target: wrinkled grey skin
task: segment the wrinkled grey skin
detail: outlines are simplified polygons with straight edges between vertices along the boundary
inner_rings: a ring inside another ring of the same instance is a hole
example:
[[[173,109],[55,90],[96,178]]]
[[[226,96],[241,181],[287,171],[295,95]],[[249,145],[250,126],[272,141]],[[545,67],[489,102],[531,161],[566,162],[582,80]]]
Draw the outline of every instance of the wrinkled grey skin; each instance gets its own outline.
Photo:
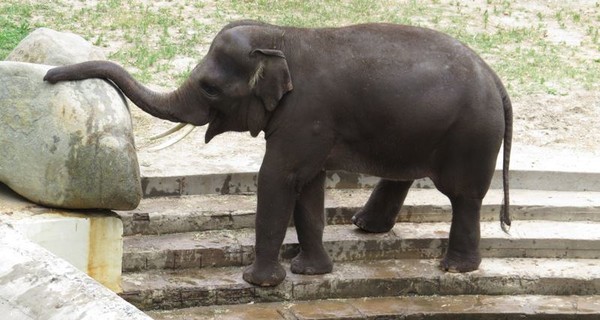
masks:
[[[332,263],[322,244],[325,170],[344,170],[364,173],[382,177],[365,206],[352,220],[357,226],[368,232],[387,232],[392,228],[413,179],[429,177],[440,191],[451,199],[453,214],[447,253],[441,263],[441,269],[457,272],[477,270],[481,260],[479,249],[480,232],[479,223],[481,203],[489,187],[500,146],[505,140],[504,167],[505,204],[501,214],[502,225],[511,225],[508,213],[508,173],[512,128],[512,107],[504,86],[492,70],[473,51],[449,36],[427,29],[392,24],[367,24],[341,28],[313,29],[274,26],[252,21],[230,23],[215,38],[208,53],[180,88],[169,94],[154,93],[138,83],[122,68],[109,62],[90,62],[50,70],[44,80],[51,82],[85,79],[95,77],[111,79],[140,108],[159,118],[202,126],[208,124],[206,142],[225,131],[249,131],[254,137],[264,130],[267,143],[265,156],[259,173],[256,224],[256,259],[244,272],[244,280],[260,286],[275,286],[285,279],[285,271],[277,259],[290,217],[293,215],[301,250],[291,263],[291,272],[305,274],[331,273]]]

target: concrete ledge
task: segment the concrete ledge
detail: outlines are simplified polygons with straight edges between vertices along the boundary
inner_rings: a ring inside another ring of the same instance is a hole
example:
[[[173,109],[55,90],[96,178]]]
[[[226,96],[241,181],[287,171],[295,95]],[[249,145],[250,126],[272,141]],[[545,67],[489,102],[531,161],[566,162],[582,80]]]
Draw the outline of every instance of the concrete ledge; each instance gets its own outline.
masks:
[[[558,259],[484,258],[478,271],[463,274],[445,273],[438,269],[439,260],[415,260],[411,259],[358,261],[336,264],[332,274],[309,276],[288,273],[283,283],[276,287],[268,288],[253,287],[242,280],[242,267],[171,270],[154,270],[141,273],[132,273],[124,276],[124,292],[121,296],[143,310],[181,308],[214,305],[223,305],[323,299],[336,299],[430,295],[522,295],[526,294],[543,295],[596,295],[600,289],[600,267],[595,259]],[[289,271],[289,265],[285,264],[285,268]]]
[[[163,234],[159,236],[137,236],[127,237],[124,244],[123,272],[133,272],[156,269],[176,269],[222,267],[249,265],[255,259],[255,237],[253,228],[225,231],[221,230],[170,234]],[[481,252],[483,257],[567,258],[600,259],[600,222],[580,222],[516,221],[510,235],[503,233],[498,222],[481,222]],[[421,259],[442,258],[448,244],[449,223],[399,223],[389,233],[373,234],[359,231],[356,227],[349,225],[326,226],[323,237],[323,243],[326,251],[334,262],[349,262],[359,260],[404,259]],[[295,229],[290,227],[283,242],[280,256],[281,260],[290,260],[300,251]]]
[[[142,200],[139,207],[131,211],[119,211],[118,214],[122,217],[125,236],[140,234],[160,234],[227,229],[254,228],[256,209],[256,194],[247,195],[200,195],[176,197],[149,198]],[[577,192],[525,190],[511,189],[511,217],[515,220],[586,221],[600,221],[600,192]],[[449,222],[451,218],[451,207],[449,199],[438,191],[431,189],[413,189],[409,193],[398,217],[398,222]],[[351,217],[365,204],[371,193],[371,189],[329,189],[325,195],[325,217],[328,225],[341,224],[351,224]],[[503,196],[501,190],[491,189],[484,200],[481,212],[481,221],[497,221]]]
[[[258,172],[232,172],[232,173],[180,176],[150,176],[142,177],[143,198],[170,196],[212,194],[233,194],[256,193]],[[568,172],[525,170],[515,170],[510,172],[510,189],[561,191],[600,191],[600,172]],[[362,174],[358,174],[341,171],[332,171],[327,173],[326,188],[333,189],[373,188],[380,178]],[[413,188],[434,189],[434,185],[429,178],[416,180],[413,184]],[[496,170],[492,183],[491,188],[500,189],[502,185],[502,177],[501,170]]]
[[[505,320],[540,319],[598,319],[600,315],[600,296],[552,296],[530,295],[506,296],[478,295],[461,295],[457,296],[407,296],[334,300],[301,301],[276,303],[213,306],[148,312],[155,320],[192,319],[303,319],[307,320],[346,319],[407,319],[420,320],[465,319],[492,320],[501,319]]]
[[[119,216],[113,212],[107,210],[85,211],[68,211],[52,209],[38,206],[29,202],[4,186],[0,184],[0,223],[9,225],[29,240],[37,244],[70,263],[79,270],[86,273],[114,292],[121,292],[121,271],[122,263],[123,225]]]
[[[112,292],[65,261],[55,256],[45,249],[33,243],[7,224],[0,224],[0,255],[2,259],[0,265],[0,313],[3,318],[15,320],[24,319],[151,319]]]
[[[14,229],[23,234],[26,238],[48,250],[101,283],[108,288],[116,292],[121,292],[120,281],[122,260],[122,238],[123,228],[121,220],[114,214],[88,214],[64,213],[51,213],[36,215],[19,214],[20,218],[12,218],[10,223]]]

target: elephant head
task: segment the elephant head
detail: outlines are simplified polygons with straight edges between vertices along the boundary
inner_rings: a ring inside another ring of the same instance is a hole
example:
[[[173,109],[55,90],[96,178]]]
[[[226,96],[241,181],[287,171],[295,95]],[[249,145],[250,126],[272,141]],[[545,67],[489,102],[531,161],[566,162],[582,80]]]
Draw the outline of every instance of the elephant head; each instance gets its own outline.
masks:
[[[154,92],[137,81],[119,65],[106,61],[93,61],[50,69],[43,80],[53,83],[61,81],[103,78],[113,81],[132,102],[149,114],[162,119],[199,126],[209,124],[205,138],[207,143],[218,134],[228,131],[250,131],[252,136],[257,136],[266,126],[271,115],[278,105],[283,96],[293,88],[285,55],[278,44],[274,43],[275,34],[282,38],[282,32],[274,26],[252,21],[242,21],[228,25],[220,31],[213,41],[207,54],[193,70],[189,78],[175,91],[168,93]]]

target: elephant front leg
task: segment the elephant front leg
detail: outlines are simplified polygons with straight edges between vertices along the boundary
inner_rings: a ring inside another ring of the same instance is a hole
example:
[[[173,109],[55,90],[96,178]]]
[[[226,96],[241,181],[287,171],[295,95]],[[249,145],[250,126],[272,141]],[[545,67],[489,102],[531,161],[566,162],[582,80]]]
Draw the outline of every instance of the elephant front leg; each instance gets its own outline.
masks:
[[[378,182],[365,206],[352,217],[352,222],[357,226],[364,231],[374,233],[382,233],[390,231],[394,227],[398,213],[407,195],[409,189],[414,181],[395,181],[382,179]]]
[[[462,197],[455,197],[451,199],[453,214],[450,232],[448,250],[440,265],[441,269],[451,272],[467,272],[477,270],[481,261],[481,257],[479,248],[480,238],[480,212],[482,199],[474,199]]]
[[[252,284],[260,286],[275,286],[285,280],[286,272],[279,262],[279,254],[295,203],[295,190],[280,174],[281,170],[277,167],[265,166],[264,162],[259,174],[257,197],[257,209],[255,225],[255,261],[243,271],[243,279]]]
[[[292,273],[312,275],[328,273],[332,271],[332,261],[322,245],[323,233],[325,225],[324,206],[324,193],[325,171],[321,171],[314,179],[303,188],[296,202],[294,213],[294,221],[299,241],[300,251],[298,255],[292,260],[291,269]]]

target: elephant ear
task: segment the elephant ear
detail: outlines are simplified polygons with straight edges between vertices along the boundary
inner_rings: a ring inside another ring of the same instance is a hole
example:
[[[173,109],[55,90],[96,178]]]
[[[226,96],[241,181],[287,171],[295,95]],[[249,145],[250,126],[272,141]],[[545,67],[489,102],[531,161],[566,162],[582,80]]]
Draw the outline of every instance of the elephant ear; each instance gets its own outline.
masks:
[[[291,78],[287,62],[285,56],[282,51],[273,49],[254,49],[249,56],[256,56],[259,60],[257,67],[249,82],[251,88],[253,88],[255,93],[262,101],[266,110],[273,111],[276,107],[283,96],[285,94],[293,89]]]

